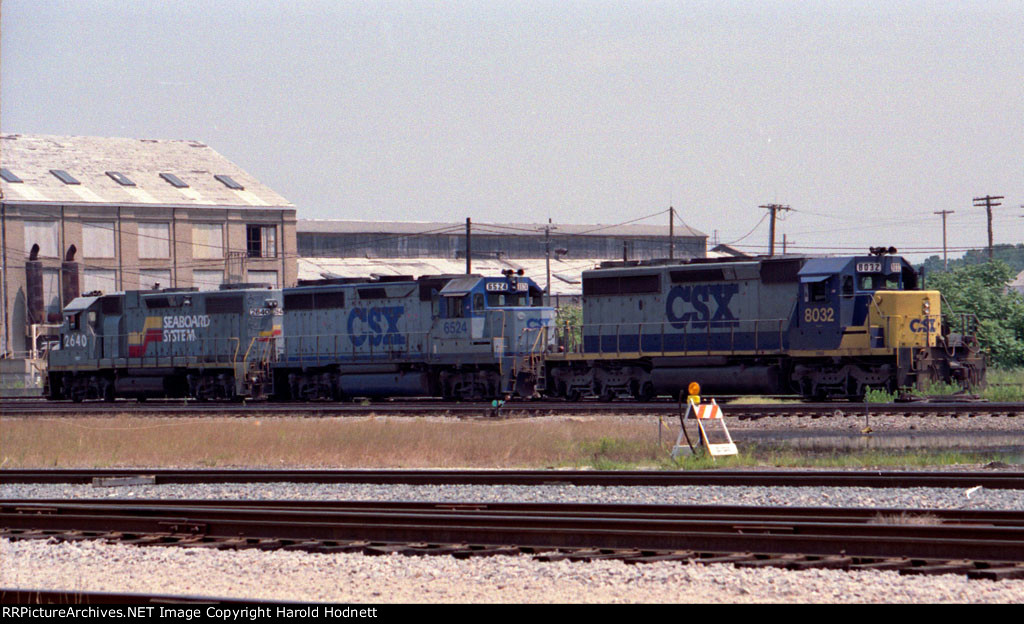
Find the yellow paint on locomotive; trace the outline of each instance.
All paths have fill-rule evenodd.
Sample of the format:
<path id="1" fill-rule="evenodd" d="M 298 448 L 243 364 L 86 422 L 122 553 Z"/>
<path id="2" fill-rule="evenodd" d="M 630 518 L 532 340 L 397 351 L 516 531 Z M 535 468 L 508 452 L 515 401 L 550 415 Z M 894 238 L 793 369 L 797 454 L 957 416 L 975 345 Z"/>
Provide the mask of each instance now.
<path id="1" fill-rule="evenodd" d="M 875 293 L 869 308 L 868 326 L 881 328 L 885 337 L 885 346 L 891 348 L 936 346 L 938 337 L 941 333 L 941 297 L 939 291 L 880 291 Z"/>

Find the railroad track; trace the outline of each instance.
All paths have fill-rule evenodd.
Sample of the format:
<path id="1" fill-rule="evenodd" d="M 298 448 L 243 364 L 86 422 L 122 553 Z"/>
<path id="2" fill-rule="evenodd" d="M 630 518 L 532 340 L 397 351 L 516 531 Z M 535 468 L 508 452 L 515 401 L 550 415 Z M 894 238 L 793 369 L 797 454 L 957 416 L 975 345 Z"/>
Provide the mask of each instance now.
<path id="1" fill-rule="evenodd" d="M 769 507 L 641 505 L 328 502 L 290 501 L 143 501 L 0 499 L 0 535 L 8 539 L 99 540 L 139 545 L 226 549 L 297 550 L 324 553 L 353 552 L 368 554 L 445 555 L 460 557 L 527 554 L 543 561 L 613 559 L 636 563 L 672 560 L 790 568 L 889 569 L 905 574 L 961 573 L 973 578 L 1024 578 L 1024 512 L 944 510 L 786 508 Z"/>
<path id="2" fill-rule="evenodd" d="M 165 400 L 140 403 L 132 401 L 70 403 L 29 400 L 0 401 L 0 412 L 6 417 L 62 417 L 105 416 L 117 414 L 170 417 L 264 417 L 279 416 L 332 417 L 377 415 L 412 416 L 444 416 L 470 418 L 526 418 L 539 416 L 585 414 L 594 415 L 677 415 L 680 406 L 674 401 L 639 402 L 583 402 L 537 401 L 509 402 L 497 410 L 488 403 L 456 403 L 436 401 L 391 401 L 355 403 L 230 403 L 218 402 L 204 403 Z M 973 418 L 978 417 L 1024 417 L 1024 403 L 997 403 L 966 401 L 923 401 L 885 404 L 851 403 L 847 402 L 774 404 L 724 404 L 726 417 L 742 420 L 754 420 L 764 418 L 830 418 L 880 416 Z"/>
<path id="3" fill-rule="evenodd" d="M 348 483 L 440 485 L 466 484 L 485 485 L 666 486 L 730 486 L 815 487 L 826 486 L 892 488 L 928 487 L 943 488 L 969 488 L 979 486 L 991 489 L 1024 489 L 1024 471 L 958 472 L 892 471 L 780 471 L 752 470 L 652 471 L 531 470 L 166 470 L 134 469 L 68 469 L 62 470 L 0 469 L 0 484 L 31 483 L 90 484 L 100 486 L 133 485 L 237 483 Z"/>

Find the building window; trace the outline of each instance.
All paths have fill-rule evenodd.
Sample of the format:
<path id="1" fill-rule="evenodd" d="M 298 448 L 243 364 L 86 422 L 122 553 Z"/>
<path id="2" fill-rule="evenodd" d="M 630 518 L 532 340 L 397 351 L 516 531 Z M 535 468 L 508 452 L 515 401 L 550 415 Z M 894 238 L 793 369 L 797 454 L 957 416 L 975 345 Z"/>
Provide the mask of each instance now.
<path id="1" fill-rule="evenodd" d="M 274 288 L 278 288 L 278 275 L 276 271 L 264 271 L 248 270 L 246 282 L 257 284 L 266 284 Z"/>
<path id="2" fill-rule="evenodd" d="M 223 248 L 223 224 L 192 223 L 192 257 L 204 259 L 219 259 L 224 257 Z"/>
<path id="3" fill-rule="evenodd" d="M 25 221 L 24 225 L 25 233 L 25 250 L 27 255 L 34 244 L 39 244 L 39 257 L 57 258 L 59 246 L 58 239 L 58 225 L 57 221 Z"/>
<path id="4" fill-rule="evenodd" d="M 83 273 L 82 294 L 96 291 L 100 291 L 104 293 L 116 292 L 116 274 L 115 270 L 99 269 L 85 269 Z"/>
<path id="5" fill-rule="evenodd" d="M 138 227 L 138 233 L 139 259 L 165 259 L 170 258 L 170 237 L 169 233 L 170 229 L 169 223 L 153 223 L 139 222 Z"/>
<path id="6" fill-rule="evenodd" d="M 220 285 L 224 283 L 224 272 L 222 268 L 217 270 L 193 270 L 193 286 L 202 291 L 218 290 Z"/>
<path id="7" fill-rule="evenodd" d="M 113 222 L 85 222 L 83 226 L 83 257 L 92 258 L 115 258 L 115 235 Z"/>
<path id="8" fill-rule="evenodd" d="M 160 289 L 172 287 L 171 280 L 171 271 L 159 269 L 144 269 L 139 271 L 139 286 L 141 290 Z"/>
<path id="9" fill-rule="evenodd" d="M 259 258 L 273 258 L 277 256 L 276 241 L 276 225 L 247 225 L 247 253 L 248 257 Z"/>

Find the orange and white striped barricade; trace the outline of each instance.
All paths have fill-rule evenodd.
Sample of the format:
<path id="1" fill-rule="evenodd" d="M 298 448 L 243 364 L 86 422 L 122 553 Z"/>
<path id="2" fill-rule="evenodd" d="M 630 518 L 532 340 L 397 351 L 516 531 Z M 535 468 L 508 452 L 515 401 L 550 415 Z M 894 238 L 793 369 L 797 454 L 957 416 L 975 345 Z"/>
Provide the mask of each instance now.
<path id="1" fill-rule="evenodd" d="M 686 412 L 681 420 L 682 428 L 671 454 L 673 458 L 686 454 L 692 453 L 693 447 L 687 438 L 687 447 L 680 444 L 686 435 L 685 424 L 689 418 L 696 422 L 701 444 L 705 447 L 708 453 L 713 457 L 739 454 L 738 450 L 730 435 L 720 406 L 712 399 L 711 403 L 702 404 L 691 401 L 688 403 Z"/>

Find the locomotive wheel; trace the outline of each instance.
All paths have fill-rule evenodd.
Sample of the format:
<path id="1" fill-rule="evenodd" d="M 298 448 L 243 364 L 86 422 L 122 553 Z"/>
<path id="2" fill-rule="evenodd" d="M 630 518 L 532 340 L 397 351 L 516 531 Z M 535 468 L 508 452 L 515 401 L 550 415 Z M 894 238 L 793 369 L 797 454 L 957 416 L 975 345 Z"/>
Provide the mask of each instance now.
<path id="1" fill-rule="evenodd" d="M 643 402 L 650 402 L 655 396 L 653 385 L 651 382 L 646 382 L 642 383 L 637 382 L 633 382 L 631 392 L 636 400 Z"/>
<path id="2" fill-rule="evenodd" d="M 570 402 L 578 402 L 581 398 L 581 393 L 578 388 L 574 387 L 575 388 L 568 389 L 565 393 L 565 399 Z"/>

